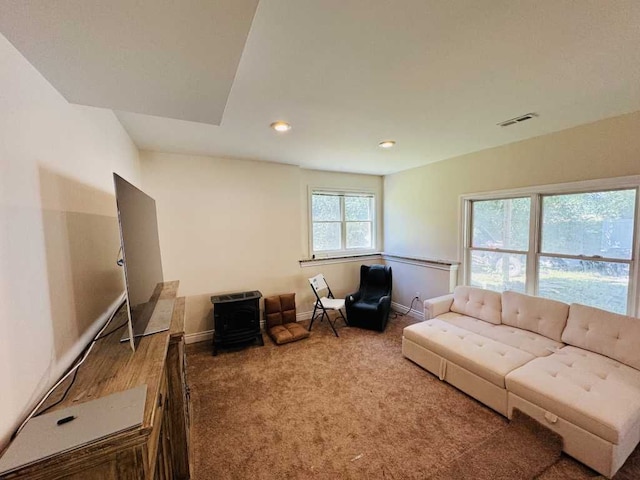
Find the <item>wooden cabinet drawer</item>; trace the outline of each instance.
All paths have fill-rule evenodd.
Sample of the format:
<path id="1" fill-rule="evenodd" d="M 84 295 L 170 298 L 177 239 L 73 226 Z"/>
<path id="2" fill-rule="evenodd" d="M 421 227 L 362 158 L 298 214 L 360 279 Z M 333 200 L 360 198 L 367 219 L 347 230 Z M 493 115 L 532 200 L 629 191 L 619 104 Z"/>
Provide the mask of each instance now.
<path id="1" fill-rule="evenodd" d="M 156 467 L 156 458 L 158 453 L 163 420 L 165 408 L 167 404 L 167 399 L 168 385 L 166 375 L 166 370 L 163 370 L 162 379 L 160 383 L 160 390 L 156 399 L 155 408 L 153 414 L 153 425 L 148 444 L 147 459 L 150 474 L 148 478 L 154 478 L 154 471 Z"/>

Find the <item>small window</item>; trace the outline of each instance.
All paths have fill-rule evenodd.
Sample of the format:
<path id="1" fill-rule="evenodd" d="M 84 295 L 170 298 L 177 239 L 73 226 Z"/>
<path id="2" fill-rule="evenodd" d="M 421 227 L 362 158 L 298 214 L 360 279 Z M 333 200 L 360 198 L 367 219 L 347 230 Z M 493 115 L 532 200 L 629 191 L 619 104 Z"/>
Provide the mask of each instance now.
<path id="1" fill-rule="evenodd" d="M 321 191 L 314 191 L 311 195 L 311 238 L 312 250 L 314 254 L 321 253 L 333 254 L 346 253 L 355 253 L 375 250 L 375 198 L 373 194 L 367 193 L 356 193 Z"/>

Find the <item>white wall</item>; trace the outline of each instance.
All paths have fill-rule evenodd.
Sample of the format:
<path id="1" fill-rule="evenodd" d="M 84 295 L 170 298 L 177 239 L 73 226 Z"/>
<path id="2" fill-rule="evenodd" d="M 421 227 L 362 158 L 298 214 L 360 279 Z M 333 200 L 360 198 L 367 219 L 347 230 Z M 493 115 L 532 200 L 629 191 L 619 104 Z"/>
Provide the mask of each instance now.
<path id="1" fill-rule="evenodd" d="M 458 157 L 388 176 L 384 180 L 384 235 L 386 252 L 406 255 L 459 261 L 460 195 L 464 194 L 514 188 L 640 174 L 640 111 L 519 142 Z M 398 292 L 406 297 L 423 288 L 419 282 L 405 286 L 406 292 Z"/>
<path id="2" fill-rule="evenodd" d="M 452 290 L 457 281 L 457 265 L 453 266 L 390 257 L 386 257 L 384 263 L 392 268 L 393 278 L 393 302 L 408 308 L 413 302 L 412 309 L 422 313 L 424 300 L 447 294 Z M 419 298 L 414 301 L 415 296 Z"/>
<path id="3" fill-rule="evenodd" d="M 0 35 L 0 318 L 2 334 L 0 338 L 0 448 L 6 444 L 9 436 L 34 404 L 83 348 L 97 326 L 97 321 L 120 295 L 123 289 L 122 273 L 115 263 L 119 242 L 114 193 L 111 174 L 114 170 L 138 184 L 140 175 L 137 149 L 111 111 L 71 105 Z"/>
<path id="4" fill-rule="evenodd" d="M 144 190 L 156 199 L 164 274 L 165 278 L 181 280 L 179 294 L 186 296 L 186 333 L 191 334 L 209 331 L 213 328 L 212 322 L 210 296 L 218 293 L 258 289 L 265 296 L 295 291 L 298 314 L 312 309 L 312 293 L 306 279 L 323 270 L 336 294 L 345 294 L 357 288 L 360 263 L 354 262 L 301 268 L 298 260 L 308 258 L 308 186 L 367 189 L 372 190 L 381 198 L 382 178 L 378 176 L 354 175 L 303 170 L 296 166 L 262 162 L 141 151 Z"/>

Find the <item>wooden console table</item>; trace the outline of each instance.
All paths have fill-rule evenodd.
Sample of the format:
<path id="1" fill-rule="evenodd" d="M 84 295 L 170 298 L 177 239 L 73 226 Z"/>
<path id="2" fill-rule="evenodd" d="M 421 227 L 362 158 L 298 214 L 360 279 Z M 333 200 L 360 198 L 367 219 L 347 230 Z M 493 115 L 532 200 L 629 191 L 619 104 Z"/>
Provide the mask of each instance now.
<path id="1" fill-rule="evenodd" d="M 142 425 L 40 461 L 3 476 L 7 479 L 50 479 L 84 480 L 88 479 L 121 480 L 125 479 L 168 480 L 189 478 L 189 402 L 185 371 L 184 324 L 184 297 L 176 299 L 170 330 L 141 338 L 133 354 L 128 343 L 120 343 L 121 330 L 98 341 L 92 352 L 78 371 L 76 380 L 63 402 L 50 409 L 53 411 L 146 384 L 147 394 Z M 175 298 L 178 286 L 178 281 L 163 283 L 159 298 Z M 127 313 L 125 308 L 121 308 L 106 333 L 126 321 Z M 58 400 L 68 385 L 69 378 L 52 394 L 44 408 Z"/>

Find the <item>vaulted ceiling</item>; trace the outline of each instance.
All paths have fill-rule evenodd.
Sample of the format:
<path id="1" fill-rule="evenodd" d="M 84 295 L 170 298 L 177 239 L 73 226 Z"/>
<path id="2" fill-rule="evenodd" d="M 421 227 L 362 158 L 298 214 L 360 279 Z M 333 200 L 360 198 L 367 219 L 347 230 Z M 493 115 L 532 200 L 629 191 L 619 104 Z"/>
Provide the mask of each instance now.
<path id="1" fill-rule="evenodd" d="M 640 1 L 604 2 L 600 0 L 539 0 L 531 3 L 506 0 L 299 0 L 195 0 L 182 2 L 73 0 L 0 0 L 0 30 L 69 101 L 113 109 L 138 146 L 143 149 L 273 161 L 329 170 L 386 174 L 640 109 Z M 507 128 L 495 124 L 532 111 L 539 116 Z M 292 123 L 292 130 L 280 135 L 268 127 L 276 119 Z M 378 142 L 391 139 L 398 143 L 390 150 L 379 149 Z"/>

